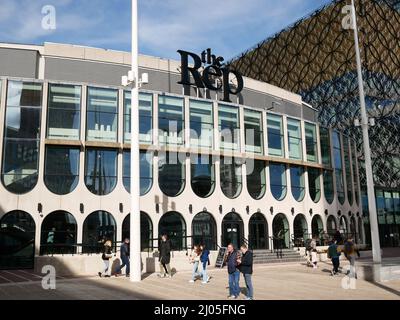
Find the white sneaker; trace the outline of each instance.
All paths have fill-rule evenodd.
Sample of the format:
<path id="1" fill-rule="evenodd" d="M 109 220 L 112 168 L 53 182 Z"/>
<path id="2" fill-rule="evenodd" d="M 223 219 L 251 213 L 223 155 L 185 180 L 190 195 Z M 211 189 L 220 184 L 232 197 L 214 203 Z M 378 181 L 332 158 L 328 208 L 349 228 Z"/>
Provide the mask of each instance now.
<path id="1" fill-rule="evenodd" d="M 203 282 L 200 283 L 204 284 L 208 284 L 208 282 L 201 281 Z"/>
<path id="2" fill-rule="evenodd" d="M 189 280 L 189 283 L 194 283 L 196 281 L 192 280 Z"/>
<path id="3" fill-rule="evenodd" d="M 227 297 L 230 299 L 236 299 L 236 296 L 235 295 L 231 295 Z"/>

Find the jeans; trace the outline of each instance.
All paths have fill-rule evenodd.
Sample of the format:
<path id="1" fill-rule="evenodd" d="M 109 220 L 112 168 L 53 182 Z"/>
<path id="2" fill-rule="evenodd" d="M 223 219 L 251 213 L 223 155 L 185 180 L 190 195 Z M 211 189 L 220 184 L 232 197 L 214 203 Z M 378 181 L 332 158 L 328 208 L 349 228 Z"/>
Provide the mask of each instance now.
<path id="1" fill-rule="evenodd" d="M 207 271 L 207 263 L 209 262 L 203 262 L 202 265 L 202 280 L 203 282 L 207 282 L 208 278 Z"/>
<path id="2" fill-rule="evenodd" d="M 245 281 L 245 282 L 247 289 L 247 297 L 253 299 L 253 291 L 254 293 L 252 282 L 252 274 L 243 274 Z"/>
<path id="3" fill-rule="evenodd" d="M 340 263 L 339 257 L 335 257 L 331 259 L 333 267 L 333 271 L 334 273 L 338 273 L 338 270 Z"/>
<path id="4" fill-rule="evenodd" d="M 240 293 L 239 281 L 240 277 L 240 273 L 237 269 L 234 273 L 229 274 L 229 295 L 232 296 L 238 297 Z"/>
<path id="5" fill-rule="evenodd" d="M 348 256 L 348 259 L 350 263 L 350 267 L 349 276 L 351 278 L 355 278 L 357 277 L 356 273 L 355 264 L 355 256 Z"/>
<path id="6" fill-rule="evenodd" d="M 199 265 L 199 261 L 194 261 L 193 265 L 192 276 L 192 280 L 194 281 L 197 275 L 198 276 L 201 274 L 198 271 Z"/>
<path id="7" fill-rule="evenodd" d="M 120 273 L 123 267 L 124 268 L 126 265 L 126 275 L 129 275 L 130 273 L 130 264 L 129 257 L 125 256 L 121 256 L 122 263 L 120 267 L 116 270 L 116 273 Z"/>

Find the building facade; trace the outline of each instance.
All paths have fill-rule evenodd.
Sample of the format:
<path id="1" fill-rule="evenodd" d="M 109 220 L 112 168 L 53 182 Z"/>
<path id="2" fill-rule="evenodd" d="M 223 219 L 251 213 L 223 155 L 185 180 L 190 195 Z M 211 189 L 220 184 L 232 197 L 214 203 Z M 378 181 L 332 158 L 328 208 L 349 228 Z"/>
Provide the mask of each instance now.
<path id="1" fill-rule="evenodd" d="M 194 244 L 204 242 L 212 251 L 231 242 L 237 246 L 244 242 L 256 249 L 303 246 L 306 239 L 316 235 L 321 246 L 339 230 L 344 238 L 351 234 L 358 243 L 364 243 L 358 170 L 355 141 L 339 131 L 318 124 L 316 109 L 302 101 L 300 96 L 260 81 L 244 77 L 244 88 L 239 95 L 231 95 L 232 103 L 223 102 L 221 93 L 179 85 L 179 62 L 146 56 L 139 56 L 140 73 L 149 73 L 150 82 L 140 91 L 140 149 L 141 235 L 142 251 L 153 252 L 157 248 L 159 234 L 169 234 L 175 251 L 182 251 Z M 102 239 L 109 238 L 116 242 L 129 235 L 130 141 L 130 92 L 120 85 L 121 77 L 130 69 L 128 53 L 68 45 L 47 43 L 42 46 L 0 44 L 0 66 L 1 84 L 0 107 L 0 151 L 1 167 L 0 202 L 0 268 L 30 267 L 42 256 L 86 254 L 98 253 Z"/>
<path id="2" fill-rule="evenodd" d="M 354 125 L 354 119 L 360 119 L 360 110 L 353 31 L 347 27 L 350 0 L 333 0 L 310 15 L 298 21 L 276 34 L 266 39 L 232 60 L 231 64 L 243 74 L 249 77 L 272 84 L 301 95 L 304 101 L 312 105 L 318 110 L 318 121 L 325 126 L 341 130 L 356 140 L 360 166 L 360 180 L 362 188 L 364 208 L 364 220 L 368 238 L 370 234 L 364 163 L 361 128 Z M 400 32 L 400 5 L 398 0 L 355 0 L 362 62 L 362 68 L 368 117 L 375 119 L 375 125 L 370 127 L 369 132 L 376 192 L 381 246 L 399 246 L 400 224 L 400 99 Z"/>

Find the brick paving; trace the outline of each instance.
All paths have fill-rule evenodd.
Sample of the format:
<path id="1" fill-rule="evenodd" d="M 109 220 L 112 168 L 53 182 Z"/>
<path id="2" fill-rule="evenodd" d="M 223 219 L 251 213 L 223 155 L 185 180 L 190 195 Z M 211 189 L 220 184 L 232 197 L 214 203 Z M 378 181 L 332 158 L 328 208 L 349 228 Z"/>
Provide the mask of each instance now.
<path id="1" fill-rule="evenodd" d="M 55 290 L 46 290 L 42 289 L 40 276 L 28 271 L 11 271 L 12 275 L 1 270 L 0 275 L 0 299 L 55 299 L 59 300 L 82 299 L 164 299 L 195 300 L 226 299 L 228 294 L 227 285 L 227 273 L 225 269 L 212 269 L 208 271 L 212 278 L 210 283 L 205 285 L 198 281 L 191 285 L 188 281 L 191 277 L 191 272 L 179 272 L 171 279 L 159 279 L 156 274 L 146 275 L 141 283 L 131 283 L 126 277 L 110 278 L 89 277 L 73 278 L 58 278 Z M 270 266 L 260 265 L 255 265 L 253 280 L 255 291 L 255 299 L 260 300 L 278 299 L 283 300 L 289 299 L 300 300 L 316 299 L 361 300 L 377 299 L 382 300 L 400 300 L 400 280 L 380 283 L 373 283 L 362 280 L 357 280 L 355 289 L 343 289 L 341 284 L 344 275 L 332 277 L 329 272 L 331 267 L 329 263 L 321 262 L 317 271 L 307 267 L 303 264 L 277 265 Z M 241 277 L 241 287 L 244 287 L 244 282 Z"/>

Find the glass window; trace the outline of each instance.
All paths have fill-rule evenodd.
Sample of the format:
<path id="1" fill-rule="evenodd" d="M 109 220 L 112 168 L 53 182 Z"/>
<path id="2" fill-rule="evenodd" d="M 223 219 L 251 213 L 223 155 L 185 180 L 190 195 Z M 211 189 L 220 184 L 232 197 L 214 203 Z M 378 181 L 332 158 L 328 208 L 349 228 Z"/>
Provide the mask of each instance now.
<path id="1" fill-rule="evenodd" d="M 151 219 L 148 215 L 148 214 L 142 211 L 141 210 L 140 216 L 140 220 L 141 228 L 140 226 L 141 238 L 141 248 L 142 252 L 145 251 L 149 251 L 153 250 L 153 224 Z M 128 214 L 124 219 L 122 225 L 122 239 L 129 238 L 130 238 L 130 214 Z"/>
<path id="2" fill-rule="evenodd" d="M 308 123 L 305 123 L 305 131 L 306 147 L 307 161 L 314 162 L 318 162 L 317 138 L 316 129 L 316 125 Z"/>
<path id="3" fill-rule="evenodd" d="M 160 236 L 166 234 L 171 241 L 171 249 L 177 251 L 182 251 L 186 246 L 186 224 L 184 219 L 181 214 L 177 212 L 171 211 L 163 214 L 159 222 L 158 228 Z"/>
<path id="4" fill-rule="evenodd" d="M 353 183 L 351 171 L 350 152 L 350 148 L 349 139 L 347 138 L 345 139 L 344 140 L 344 147 L 343 145 L 344 154 L 345 172 L 346 176 L 347 196 L 348 201 L 351 206 L 353 202 L 353 195 L 352 191 Z"/>
<path id="5" fill-rule="evenodd" d="M 355 142 L 353 140 L 353 143 L 351 143 L 351 152 L 352 160 L 353 174 L 354 194 L 357 206 L 359 203 L 359 195 L 358 176 L 357 157 L 357 150 Z"/>
<path id="6" fill-rule="evenodd" d="M 211 214 L 203 211 L 199 213 L 193 218 L 192 225 L 192 229 L 193 243 L 200 243 L 204 244 L 208 250 L 217 250 L 217 228 L 215 220 Z"/>
<path id="7" fill-rule="evenodd" d="M 309 193 L 312 200 L 316 203 L 320 200 L 321 194 L 320 175 L 320 170 L 316 168 L 308 168 Z"/>
<path id="8" fill-rule="evenodd" d="M 46 149 L 44 182 L 49 190 L 55 194 L 64 195 L 73 191 L 78 184 L 79 178 L 79 158 L 80 152 L 79 148 L 73 148 L 53 146 L 47 146 Z"/>
<path id="9" fill-rule="evenodd" d="M 334 131 L 332 136 L 333 140 L 334 165 L 335 171 L 336 183 L 337 195 L 340 203 L 344 205 L 345 197 L 344 184 L 343 171 L 342 158 L 341 147 L 340 134 L 336 131 Z"/>
<path id="10" fill-rule="evenodd" d="M 270 180 L 270 186 L 271 192 L 275 199 L 280 200 L 281 200 L 285 197 L 287 192 L 286 171 L 286 165 L 282 164 L 271 163 L 269 164 Z"/>
<path id="11" fill-rule="evenodd" d="M 115 187 L 117 182 L 117 150 L 99 149 L 92 149 L 90 148 L 86 150 L 85 163 L 85 183 L 88 189 L 93 193 L 97 195 L 105 195 L 111 193 Z"/>
<path id="12" fill-rule="evenodd" d="M 331 204 L 334 198 L 334 186 L 333 175 L 333 171 L 329 170 L 323 170 L 323 174 L 324 192 L 326 201 L 330 204 Z"/>
<path id="13" fill-rule="evenodd" d="M 117 141 L 118 123 L 118 90 L 103 88 L 88 87 L 87 108 L 87 129 L 86 138 L 90 141 L 98 141 L 115 142 Z"/>
<path id="14" fill-rule="evenodd" d="M 288 136 L 289 154 L 289 158 L 294 159 L 302 159 L 302 147 L 301 126 L 301 122 L 298 120 L 288 118 L 287 121 L 287 132 Z"/>
<path id="15" fill-rule="evenodd" d="M 185 187 L 185 154 L 179 154 L 176 152 L 161 152 L 159 155 L 159 162 L 158 167 L 159 177 L 158 181 L 161 191 L 166 195 L 170 197 L 177 196 L 182 193 Z"/>
<path id="16" fill-rule="evenodd" d="M 171 97 L 159 95 L 158 99 L 159 107 L 158 123 L 159 131 L 159 143 L 165 145 L 180 145 L 184 144 L 184 100 L 181 98 Z"/>
<path id="17" fill-rule="evenodd" d="M 246 152 L 261 154 L 264 152 L 263 145 L 263 133 L 262 114 L 261 112 L 247 109 L 245 109 L 244 112 L 245 139 L 246 141 Z"/>
<path id="18" fill-rule="evenodd" d="M 144 150 L 140 150 L 140 195 L 142 196 L 148 193 L 152 187 L 153 181 L 153 167 L 152 165 L 153 153 L 149 151 L 148 152 Z M 130 170 L 130 162 L 131 164 L 130 157 L 131 155 L 130 150 L 124 150 L 123 155 L 123 183 L 126 190 L 130 193 L 130 179 L 131 175 Z"/>
<path id="19" fill-rule="evenodd" d="M 247 184 L 247 188 L 249 193 L 251 197 L 257 200 L 263 197 L 266 191 L 265 163 L 263 160 L 247 159 L 246 164 Z"/>
<path id="20" fill-rule="evenodd" d="M 139 93 L 139 141 L 142 143 L 146 143 L 151 144 L 153 139 L 152 138 L 152 119 L 153 99 L 153 95 L 149 93 Z M 131 135 L 131 91 L 124 91 L 124 143 L 130 143 Z"/>
<path id="21" fill-rule="evenodd" d="M 116 245 L 116 223 L 113 215 L 108 212 L 104 211 L 95 211 L 88 216 L 85 220 L 83 224 L 83 236 L 82 240 L 83 244 L 82 253 L 99 253 L 103 252 L 104 247 L 104 243 L 107 239 L 112 241 L 113 250 L 115 253 Z"/>
<path id="22" fill-rule="evenodd" d="M 202 101 L 194 100 L 190 100 L 190 143 L 191 147 L 196 148 L 204 148 L 213 149 L 213 107 L 212 103 Z"/>
<path id="23" fill-rule="evenodd" d="M 225 105 L 218 105 L 219 123 L 219 127 L 221 143 L 220 147 L 221 149 L 236 150 L 240 150 L 240 140 L 239 136 L 240 130 L 239 114 L 239 110 L 237 107 Z"/>
<path id="24" fill-rule="evenodd" d="M 80 121 L 81 99 L 81 86 L 60 84 L 49 84 L 48 111 L 47 138 L 56 139 L 79 140 L 80 134 Z"/>
<path id="25" fill-rule="evenodd" d="M 320 140 L 321 150 L 322 160 L 322 164 L 327 166 L 331 166 L 331 146 L 329 129 L 328 128 L 320 127 Z"/>
<path id="26" fill-rule="evenodd" d="M 302 201 L 304 197 L 305 193 L 304 178 L 304 171 L 303 167 L 299 166 L 290 166 L 291 189 L 292 194 L 295 200 L 298 201 Z"/>
<path id="27" fill-rule="evenodd" d="M 41 230 L 41 244 L 40 253 L 41 255 L 48 254 L 72 254 L 76 253 L 77 225 L 76 221 L 73 215 L 64 211 L 56 211 L 46 216 L 42 223 Z"/>
<path id="28" fill-rule="evenodd" d="M 232 199 L 237 197 L 241 193 L 242 187 L 242 173 L 241 164 L 235 159 L 231 157 L 221 157 L 220 162 L 220 178 L 221 188 L 223 192 L 227 197 Z"/>
<path id="29" fill-rule="evenodd" d="M 38 162 L 39 152 L 42 94 L 42 84 L 37 83 L 25 82 L 9 81 L 7 91 L 6 119 L 3 146 L 2 181 L 8 191 L 18 194 L 23 194 L 33 189 L 37 182 L 38 174 Z"/>
<path id="30" fill-rule="evenodd" d="M 267 123 L 268 145 L 268 150 L 269 148 L 268 154 L 272 156 L 284 156 L 284 139 L 283 132 L 282 117 L 277 115 L 269 114 L 267 116 Z"/>
<path id="31" fill-rule="evenodd" d="M 213 160 L 212 156 L 206 155 L 191 155 L 191 184 L 193 192 L 200 197 L 205 198 L 209 196 L 213 193 L 215 186 L 215 176 Z"/>

